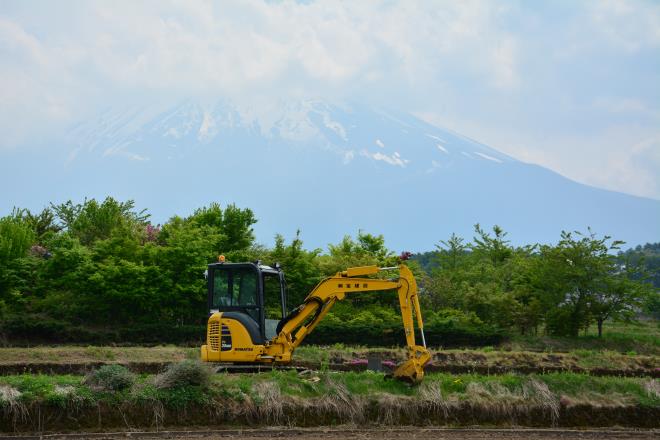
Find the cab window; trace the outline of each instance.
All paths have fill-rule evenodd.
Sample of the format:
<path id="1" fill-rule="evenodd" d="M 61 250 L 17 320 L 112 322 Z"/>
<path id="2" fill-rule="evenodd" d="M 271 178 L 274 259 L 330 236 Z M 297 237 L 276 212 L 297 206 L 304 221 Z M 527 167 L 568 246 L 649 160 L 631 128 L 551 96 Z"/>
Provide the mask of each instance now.
<path id="1" fill-rule="evenodd" d="M 281 295 L 279 274 L 275 274 L 263 273 L 264 299 L 265 314 L 267 319 L 275 319 L 279 320 L 282 319 Z"/>
<path id="2" fill-rule="evenodd" d="M 216 309 L 226 307 L 252 307 L 257 306 L 257 273 L 249 268 L 244 268 L 224 269 L 214 269 L 213 284 L 213 288 L 212 307 Z"/>

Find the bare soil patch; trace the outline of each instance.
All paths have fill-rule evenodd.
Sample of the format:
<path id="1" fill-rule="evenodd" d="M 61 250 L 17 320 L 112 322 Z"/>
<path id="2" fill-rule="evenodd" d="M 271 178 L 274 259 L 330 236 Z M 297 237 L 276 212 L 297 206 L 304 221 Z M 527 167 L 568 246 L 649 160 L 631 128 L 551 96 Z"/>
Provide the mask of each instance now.
<path id="1" fill-rule="evenodd" d="M 137 438 L 148 440 L 165 438 L 181 440 L 188 439 L 204 439 L 211 440 L 231 438 L 239 438 L 243 440 L 261 440 L 265 438 L 288 438 L 300 440 L 351 440 L 355 439 L 368 440 L 374 439 L 383 440 L 415 439 L 422 440 L 516 440 L 520 439 L 539 440 L 600 439 L 616 440 L 644 439 L 656 439 L 659 433 L 652 430 L 581 430 L 559 429 L 536 430 L 526 429 L 465 429 L 403 427 L 395 429 L 358 429 L 354 428 L 334 429 L 298 429 L 274 427 L 263 429 L 206 430 L 202 428 L 196 430 L 182 431 L 136 432 L 103 432 L 67 434 L 53 434 L 13 437 L 0 437 L 9 440 L 66 440 L 83 438 L 96 439 L 114 439 Z"/>

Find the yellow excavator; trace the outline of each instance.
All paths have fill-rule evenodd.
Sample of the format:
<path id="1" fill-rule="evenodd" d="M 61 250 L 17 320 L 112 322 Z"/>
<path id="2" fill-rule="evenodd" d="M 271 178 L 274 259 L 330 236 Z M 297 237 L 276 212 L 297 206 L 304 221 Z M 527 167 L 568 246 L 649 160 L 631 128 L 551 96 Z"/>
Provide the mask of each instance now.
<path id="1" fill-rule="evenodd" d="M 412 383 L 419 383 L 423 378 L 425 365 L 431 358 L 425 342 L 422 318 L 415 279 L 409 268 L 403 264 L 396 267 L 380 268 L 376 266 L 353 267 L 322 280 L 308 295 L 302 304 L 287 314 L 286 303 L 286 284 L 283 272 L 277 263 L 274 267 L 264 265 L 259 261 L 252 263 L 227 263 L 221 255 L 218 263 L 209 264 L 206 274 L 208 289 L 208 304 L 210 316 L 208 320 L 206 345 L 201 346 L 201 357 L 203 361 L 239 364 L 289 364 L 294 351 L 313 330 L 336 303 L 355 293 L 378 291 L 397 291 L 407 346 L 407 359 L 393 371 L 393 377 Z M 380 272 L 398 270 L 398 277 L 392 279 L 368 278 Z M 416 344 L 413 316 L 413 309 L 416 316 L 422 342 L 421 346 Z"/>

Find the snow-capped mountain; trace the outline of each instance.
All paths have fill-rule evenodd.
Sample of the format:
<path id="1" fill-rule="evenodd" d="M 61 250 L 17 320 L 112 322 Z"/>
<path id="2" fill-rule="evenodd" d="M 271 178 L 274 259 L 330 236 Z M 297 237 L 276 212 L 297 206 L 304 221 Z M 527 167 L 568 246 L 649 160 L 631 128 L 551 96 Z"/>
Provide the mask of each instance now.
<path id="1" fill-rule="evenodd" d="M 660 202 L 585 186 L 539 166 L 522 163 L 494 149 L 459 134 L 429 124 L 411 115 L 357 104 L 335 105 L 320 101 L 309 101 L 243 106 L 226 101 L 203 103 L 191 100 L 172 107 L 149 106 L 109 110 L 74 127 L 47 161 L 32 160 L 30 178 L 12 197 L 11 201 L 26 200 L 37 208 L 47 202 L 111 195 L 124 199 L 135 199 L 139 206 L 149 208 L 156 221 L 164 221 L 172 214 L 187 214 L 212 200 L 252 208 L 260 220 L 255 229 L 260 240 L 268 243 L 278 231 L 290 237 L 299 227 L 308 246 L 323 246 L 359 229 L 384 234 L 390 246 L 397 249 L 427 250 L 453 232 L 469 237 L 476 222 L 485 226 L 502 225 L 514 242 L 555 241 L 562 229 L 592 230 L 634 243 L 660 239 Z M 27 168 L 15 153 L 7 178 L 18 177 Z M 61 167 L 59 173 L 39 173 L 40 163 L 46 168 Z"/>

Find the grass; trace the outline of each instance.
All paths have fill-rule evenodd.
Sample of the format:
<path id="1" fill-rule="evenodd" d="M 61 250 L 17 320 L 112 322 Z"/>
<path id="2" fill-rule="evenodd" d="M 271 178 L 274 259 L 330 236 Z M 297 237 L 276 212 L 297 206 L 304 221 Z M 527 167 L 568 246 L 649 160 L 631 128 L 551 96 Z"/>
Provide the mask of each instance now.
<path id="1" fill-rule="evenodd" d="M 452 350 L 432 351 L 434 358 L 433 362 L 455 372 L 462 371 L 500 372 L 513 371 L 531 372 L 608 370 L 620 374 L 635 371 L 650 371 L 660 368 L 660 357 L 656 355 L 647 355 L 636 353 L 623 353 L 616 351 L 580 348 L 564 352 L 555 351 L 546 347 L 547 351 L 517 351 L 507 347 L 487 347 L 481 350 Z M 63 347 L 0 348 L 0 365 L 48 364 L 53 363 L 59 364 L 120 363 L 124 364 L 157 362 L 166 363 L 198 358 L 198 349 L 171 346 L 151 347 L 85 347 L 65 346 Z M 313 365 L 313 369 L 327 370 L 330 364 L 350 364 L 375 354 L 386 360 L 391 360 L 397 363 L 405 359 L 406 353 L 402 347 L 381 348 L 353 347 L 337 344 L 330 346 L 300 346 L 294 354 L 294 363 Z"/>
<path id="2" fill-rule="evenodd" d="M 159 387 L 157 377 L 150 375 L 139 375 L 130 389 L 104 390 L 87 386 L 81 376 L 18 375 L 0 377 L 0 429 L 15 430 L 17 425 L 34 426 L 31 417 L 62 421 L 64 427 L 69 428 L 69 413 L 83 421 L 85 413 L 91 426 L 111 426 L 114 413 L 119 413 L 127 427 L 162 425 L 170 423 L 187 423 L 185 417 L 192 417 L 193 424 L 221 423 L 225 424 L 294 425 L 316 426 L 346 423 L 361 425 L 372 423 L 383 425 L 443 423 L 474 425 L 480 423 L 504 425 L 556 426 L 568 417 L 567 408 L 578 406 L 583 415 L 585 405 L 592 410 L 577 426 L 589 426 L 591 415 L 612 407 L 619 414 L 660 414 L 660 384 L 656 380 L 645 378 L 596 377 L 570 373 L 525 376 L 510 374 L 496 376 L 429 374 L 421 386 L 415 387 L 385 378 L 383 374 L 373 372 L 343 373 L 329 371 L 300 374 L 293 371 L 273 371 L 259 374 L 218 374 L 213 376 L 210 386 L 186 385 L 170 388 Z M 654 419 L 631 420 L 622 415 L 615 423 L 631 426 L 645 426 L 658 424 Z"/>
<path id="3" fill-rule="evenodd" d="M 178 347 L 171 345 L 150 347 L 70 346 L 41 346 L 26 348 L 0 348 L 0 365 L 14 363 L 68 363 L 111 362 L 121 363 L 138 362 L 170 362 L 199 357 L 199 348 Z"/>
<path id="4" fill-rule="evenodd" d="M 465 350 L 433 350 L 435 362 L 451 368 L 447 371 L 474 371 L 491 372 L 514 371 L 568 371 L 613 370 L 622 374 L 633 371 L 648 371 L 660 368 L 660 329 L 657 321 L 644 321 L 637 323 L 606 323 L 603 338 L 597 338 L 595 327 L 577 338 L 515 336 L 509 341 L 499 346 Z M 200 349 L 165 345 L 153 347 L 42 346 L 27 348 L 0 348 L 0 365 L 55 364 L 85 365 L 91 363 L 167 363 L 198 358 Z M 315 369 L 326 370 L 330 364 L 350 363 L 378 353 L 382 358 L 397 362 L 405 359 L 405 351 L 402 347 L 382 348 L 352 347 L 341 343 L 328 346 L 302 345 L 294 353 L 294 362 L 312 364 Z"/>
<path id="5" fill-rule="evenodd" d="M 622 373 L 633 370 L 641 370 L 648 371 L 660 368 L 660 359 L 656 356 L 620 353 L 615 351 L 580 349 L 564 352 L 511 351 L 500 348 L 486 347 L 486 350 L 452 350 L 432 351 L 435 363 L 450 367 L 463 367 L 469 369 L 490 369 L 494 372 L 500 370 L 523 371 L 527 370 L 546 371 L 555 371 L 559 369 L 568 371 L 605 369 L 618 371 Z M 300 347 L 295 353 L 295 361 L 322 364 L 327 363 L 350 363 L 358 359 L 365 359 L 370 355 L 377 354 L 383 358 L 400 362 L 406 357 L 405 350 L 401 348 L 377 349 L 362 347 L 350 347 L 334 345 L 326 347 L 310 346 Z"/>
<path id="6" fill-rule="evenodd" d="M 632 323 L 607 322 L 604 324 L 602 337 L 597 337 L 597 326 L 591 326 L 587 331 L 576 338 L 541 336 L 527 336 L 513 335 L 509 341 L 502 344 L 502 348 L 513 351 L 531 351 L 564 352 L 575 350 L 593 350 L 600 351 L 605 350 L 623 353 L 660 356 L 660 322 L 651 320 Z"/>
<path id="7" fill-rule="evenodd" d="M 425 389 L 436 387 L 446 399 L 462 401 L 473 399 L 475 389 L 498 390 L 500 394 L 523 394 L 523 387 L 532 382 L 543 383 L 554 396 L 573 402 L 589 402 L 595 404 L 636 404 L 644 406 L 660 406 L 660 388 L 657 380 L 646 378 L 597 377 L 572 373 L 559 373 L 526 376 L 513 374 L 490 376 L 472 374 L 454 375 L 439 373 L 427 374 L 422 386 L 413 387 L 401 382 L 385 378 L 383 374 L 372 372 L 335 372 L 300 374 L 293 371 L 275 371 L 258 374 L 218 374 L 213 377 L 211 387 L 189 385 L 173 388 L 158 388 L 152 375 L 140 375 L 131 389 L 103 390 L 86 385 L 83 376 L 63 375 L 57 376 L 35 375 L 0 376 L 0 386 L 13 388 L 20 393 L 20 400 L 25 403 L 42 402 L 59 404 L 67 401 L 88 402 L 126 400 L 163 400 L 166 404 L 189 402 L 204 402 L 215 397 L 242 401 L 248 398 L 259 400 L 265 384 L 275 387 L 280 395 L 304 399 L 331 397 L 339 387 L 351 395 L 367 397 L 383 395 L 404 396 L 416 399 L 423 398 Z"/>

